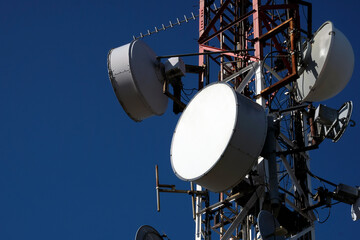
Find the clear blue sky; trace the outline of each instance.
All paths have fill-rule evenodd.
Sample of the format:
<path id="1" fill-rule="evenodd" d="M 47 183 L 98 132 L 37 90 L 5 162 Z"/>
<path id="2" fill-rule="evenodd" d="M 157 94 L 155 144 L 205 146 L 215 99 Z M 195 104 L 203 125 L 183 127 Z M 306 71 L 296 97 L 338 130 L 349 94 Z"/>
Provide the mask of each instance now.
<path id="1" fill-rule="evenodd" d="M 183 16 L 198 11 L 198 1 L 156 1 L 74 0 L 53 1 L 49 0 L 11 1 L 0 0 L 0 109 L 1 113 L 0 136 L 0 239 L 8 240 L 33 239 L 88 239 L 133 239 L 137 228 L 144 224 L 151 224 L 161 232 L 166 232 L 172 240 L 193 239 L 194 226 L 191 214 L 191 199 L 187 196 L 167 194 L 162 195 L 162 212 L 156 213 L 156 204 L 154 164 L 160 164 L 160 183 L 177 184 L 180 189 L 188 188 L 188 184 L 182 182 L 176 178 L 171 169 L 169 155 L 171 139 L 178 117 L 171 112 L 171 105 L 165 116 L 152 118 L 138 124 L 129 119 L 117 101 L 108 78 L 106 63 L 107 53 L 110 49 L 130 42 L 133 35 Z M 330 107 L 339 108 L 346 100 L 353 100 L 355 107 L 352 118 L 359 123 L 355 128 L 349 128 L 338 143 L 324 142 L 319 149 L 312 152 L 312 171 L 336 183 L 342 182 L 351 185 L 360 185 L 360 166 L 358 154 L 360 129 L 359 68 L 360 51 L 358 41 L 360 34 L 357 25 L 359 1 L 317 1 L 313 5 L 313 20 L 314 32 L 325 20 L 331 20 L 349 39 L 353 46 L 356 60 L 354 73 L 351 81 L 343 92 L 325 103 Z M 143 39 L 160 55 L 196 52 L 197 21 Z M 318 225 L 317 239 L 353 239 L 358 233 L 359 223 L 351 221 L 349 205 L 339 204 L 332 208 L 330 219 L 326 224 Z M 328 210 L 321 210 L 320 217 L 325 218 Z"/>

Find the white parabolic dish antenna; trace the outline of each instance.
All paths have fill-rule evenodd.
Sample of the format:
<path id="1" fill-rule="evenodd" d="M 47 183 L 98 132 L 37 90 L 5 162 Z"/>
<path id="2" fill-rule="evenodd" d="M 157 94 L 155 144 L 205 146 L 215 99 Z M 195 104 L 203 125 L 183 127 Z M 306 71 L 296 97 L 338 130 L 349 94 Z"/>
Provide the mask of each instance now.
<path id="1" fill-rule="evenodd" d="M 146 225 L 142 225 L 137 231 L 135 238 L 135 240 L 163 240 L 163 239 L 159 233 L 153 227 Z"/>
<path id="2" fill-rule="evenodd" d="M 331 21 L 329 21 L 324 23 L 314 35 L 313 39 L 310 42 L 310 47 L 304 50 L 305 61 L 306 67 L 304 72 L 297 81 L 299 100 L 313 102 L 326 100 L 334 96 L 343 90 L 349 81 L 352 75 L 354 67 L 354 54 L 351 44 L 342 32 L 335 28 Z"/>
<path id="3" fill-rule="evenodd" d="M 161 115 L 166 111 L 168 100 L 167 96 L 162 92 L 162 76 L 160 70 L 159 63 L 153 50 L 140 40 L 135 40 L 130 43 L 111 50 L 108 55 L 108 69 L 109 77 L 118 100 L 128 115 L 135 121 L 140 121 L 154 115 Z"/>
<path id="4" fill-rule="evenodd" d="M 220 192 L 231 188 L 239 183 L 251 169 L 257 160 L 263 147 L 267 131 L 267 120 L 264 110 L 261 106 L 242 95 L 234 91 L 234 89 L 225 83 L 216 83 L 208 86 L 196 94 L 190 102 L 182 114 L 178 122 L 172 139 L 171 148 L 171 162 L 174 173 L 181 179 L 187 181 L 192 181 L 214 192 Z"/>

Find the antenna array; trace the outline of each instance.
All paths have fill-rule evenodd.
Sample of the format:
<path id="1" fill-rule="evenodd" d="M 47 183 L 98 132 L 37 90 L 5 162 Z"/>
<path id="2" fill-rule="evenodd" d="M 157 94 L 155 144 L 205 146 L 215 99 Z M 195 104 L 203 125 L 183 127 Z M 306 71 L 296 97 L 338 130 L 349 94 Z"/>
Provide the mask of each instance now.
<path id="1" fill-rule="evenodd" d="M 156 166 L 156 186 L 158 206 L 160 211 L 160 192 L 191 194 L 196 240 L 210 240 L 213 233 L 218 234 L 221 240 L 234 239 L 252 240 L 257 239 L 290 239 L 315 240 L 315 209 L 322 206 L 330 207 L 332 199 L 352 205 L 353 220 L 360 219 L 359 206 L 360 190 L 344 184 L 335 184 L 313 174 L 309 168 L 310 158 L 307 151 L 315 149 L 327 138 L 337 142 L 342 136 L 348 125 L 354 125 L 351 117 L 353 106 L 351 101 L 347 102 L 338 110 L 322 105 L 315 106 L 315 101 L 324 101 L 341 92 L 350 80 L 354 66 L 353 50 L 345 35 L 329 22 L 324 23 L 313 36 L 311 19 L 312 11 L 311 3 L 297 0 L 279 1 L 220 0 L 220 8 L 212 1 L 200 0 L 198 17 L 191 13 L 191 17 L 176 21 L 135 37 L 133 42 L 110 51 L 108 58 L 108 67 L 110 79 L 117 97 L 127 114 L 136 122 L 152 116 L 163 114 L 167 108 L 167 96 L 174 101 L 173 110 L 176 114 L 183 112 L 177 124 L 171 143 L 171 163 L 174 173 L 182 180 L 190 182 L 190 190 L 177 190 L 174 185 L 159 184 L 158 168 Z M 199 53 L 157 57 L 153 51 L 139 39 L 181 24 L 199 18 Z M 198 74 L 197 94 L 185 94 L 182 79 L 188 74 Z M 311 177 L 335 187 L 333 192 L 322 186 L 313 193 Z M 198 66 L 185 64 L 181 57 L 198 56 Z M 307 7 L 306 21 L 300 25 L 300 7 Z M 180 100 L 192 97 L 187 105 Z M 215 200 L 210 197 L 209 191 L 217 195 Z"/>
<path id="2" fill-rule="evenodd" d="M 165 31 L 167 29 L 175 27 L 173 26 L 178 26 L 182 24 L 183 23 L 187 23 L 191 20 L 197 20 L 195 19 L 199 17 L 199 15 L 195 15 L 192 11 L 190 17 L 188 17 L 185 15 L 184 14 L 184 19 L 181 20 L 178 18 L 177 17 L 175 22 L 169 21 L 169 25 L 166 25 L 162 24 L 161 27 L 154 27 L 154 30 L 147 30 L 146 33 L 140 33 L 139 36 L 133 36 L 133 40 L 140 39 L 152 35 L 161 31 Z M 213 3 L 212 8 L 213 11 L 217 11 L 218 9 L 216 3 Z M 228 7 L 233 8 L 233 6 L 231 3 Z"/>
<path id="3" fill-rule="evenodd" d="M 162 24 L 161 27 L 154 27 L 154 30 L 147 30 L 147 32 L 145 33 L 140 33 L 140 35 L 138 36 L 133 36 L 133 40 L 140 39 L 162 31 L 164 31 L 170 28 L 172 28 L 176 26 L 180 26 L 183 23 L 187 23 L 192 20 L 197 20 L 195 19 L 199 16 L 197 15 L 195 15 L 192 11 L 190 17 L 188 17 L 185 15 L 184 14 L 184 19 L 180 20 L 178 17 L 175 22 L 169 21 L 169 25 Z"/>

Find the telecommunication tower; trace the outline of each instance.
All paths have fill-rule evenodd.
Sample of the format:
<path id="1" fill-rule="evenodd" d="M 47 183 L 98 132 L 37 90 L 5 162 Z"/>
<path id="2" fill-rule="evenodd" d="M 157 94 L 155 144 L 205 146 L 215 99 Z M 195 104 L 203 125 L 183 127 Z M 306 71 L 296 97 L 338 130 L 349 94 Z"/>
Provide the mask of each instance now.
<path id="1" fill-rule="evenodd" d="M 171 147 L 171 164 L 176 176 L 191 183 L 191 190 L 177 190 L 174 185 L 160 184 L 156 165 L 156 187 L 159 211 L 161 192 L 189 193 L 192 197 L 196 240 L 226 239 L 289 239 L 314 240 L 316 217 L 313 210 L 322 206 L 330 206 L 332 199 L 352 205 L 353 219 L 357 220 L 359 216 L 359 189 L 343 184 L 335 184 L 311 173 L 309 151 L 318 148 L 319 144 L 327 138 L 335 142 L 341 138 L 347 126 L 352 124 L 351 116 L 353 105 L 351 101 L 344 103 L 338 110 L 316 103 L 330 98 L 342 91 L 350 79 L 354 68 L 354 55 L 351 45 L 343 33 L 336 28 L 332 22 L 325 22 L 314 34 L 312 28 L 312 3 L 300 0 L 199 0 L 199 13 L 162 27 L 146 34 L 141 34 L 139 38 L 153 34 L 182 22 L 199 19 L 198 53 L 167 56 L 158 56 L 141 40 L 136 37 L 131 43 L 111 50 L 108 57 L 108 67 L 110 79 L 117 97 L 127 114 L 135 121 L 141 121 L 151 116 L 164 114 L 169 98 L 174 101 L 174 113 L 182 113 L 174 132 Z M 187 105 L 181 100 L 184 93 L 182 78 L 188 74 L 198 74 L 197 92 Z M 164 239 L 150 226 L 143 226 L 139 231 L 136 239 Z M 334 189 L 322 187 L 313 192 L 311 178 L 321 180 Z M 187 65 L 181 57 L 198 56 L 198 66 Z M 150 232 L 154 238 L 145 238 Z"/>

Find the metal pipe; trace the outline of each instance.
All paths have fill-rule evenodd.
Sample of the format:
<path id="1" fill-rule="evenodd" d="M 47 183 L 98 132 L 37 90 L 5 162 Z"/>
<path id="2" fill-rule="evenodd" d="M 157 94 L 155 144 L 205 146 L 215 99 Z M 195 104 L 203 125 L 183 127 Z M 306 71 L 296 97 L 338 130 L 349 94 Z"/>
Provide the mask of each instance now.
<path id="1" fill-rule="evenodd" d="M 274 118 L 272 116 L 268 116 L 268 127 L 267 134 L 264 147 L 264 157 L 268 160 L 269 178 L 269 186 L 270 190 L 269 192 L 271 204 L 274 209 L 278 208 L 280 204 L 280 201 L 278 185 L 277 165 L 276 160 L 276 135 L 277 129 L 274 122 Z"/>
<path id="2" fill-rule="evenodd" d="M 195 202 L 195 198 L 194 193 L 191 198 L 192 202 L 192 208 L 193 218 L 195 221 L 196 217 Z M 193 193 L 194 191 L 194 187 L 193 182 L 190 182 L 190 188 Z"/>
<path id="3" fill-rule="evenodd" d="M 159 186 L 159 180 L 158 169 L 158 165 L 155 165 L 156 182 L 156 188 L 157 204 L 157 212 L 160 212 L 160 201 Z"/>

